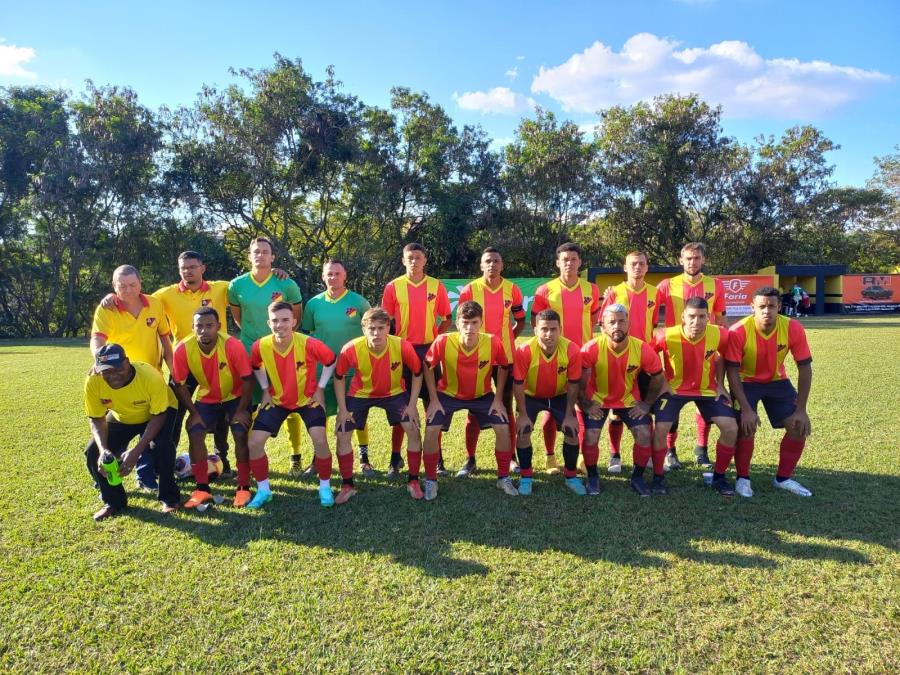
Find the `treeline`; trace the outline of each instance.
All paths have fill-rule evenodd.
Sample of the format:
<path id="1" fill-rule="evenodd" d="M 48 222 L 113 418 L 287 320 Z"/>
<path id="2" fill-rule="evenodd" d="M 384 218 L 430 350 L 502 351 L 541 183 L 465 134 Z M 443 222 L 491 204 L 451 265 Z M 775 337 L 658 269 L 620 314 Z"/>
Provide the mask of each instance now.
<path id="1" fill-rule="evenodd" d="M 695 97 L 662 96 L 652 102 L 602 111 L 593 134 L 540 109 L 521 122 L 511 143 L 498 150 L 480 127 L 459 127 L 425 94 L 394 88 L 389 109 L 369 106 L 344 90 L 331 71 L 318 82 L 296 61 L 277 56 L 269 69 L 235 71 L 241 84 L 221 89 L 204 86 L 192 108 L 149 110 L 128 88 L 89 86 L 76 98 L 61 90 L 24 87 L 0 88 L 0 336 L 72 336 L 86 333 L 95 303 L 108 290 L 112 268 L 126 261 L 141 268 L 146 291 L 176 280 L 176 255 L 189 247 L 206 255 L 210 278 L 230 278 L 245 270 L 246 241 L 260 233 L 276 241 L 278 264 L 294 275 L 307 297 L 318 291 L 321 260 L 335 255 L 346 261 L 352 286 L 373 298 L 400 269 L 399 250 L 405 242 L 420 241 L 430 250 L 429 272 L 444 277 L 476 276 L 480 248 L 492 243 L 503 250 L 509 276 L 551 276 L 554 247 L 566 239 L 581 243 L 591 264 L 615 264 L 631 248 L 646 249 L 656 264 L 673 264 L 683 241 L 704 240 L 710 245 L 713 272 L 746 272 L 774 263 L 840 262 L 860 271 L 885 271 L 900 263 L 898 155 L 884 157 L 867 189 L 834 187 L 825 154 L 836 146 L 813 126 L 790 128 L 779 138 L 760 138 L 748 146 L 723 135 L 719 111 Z"/>

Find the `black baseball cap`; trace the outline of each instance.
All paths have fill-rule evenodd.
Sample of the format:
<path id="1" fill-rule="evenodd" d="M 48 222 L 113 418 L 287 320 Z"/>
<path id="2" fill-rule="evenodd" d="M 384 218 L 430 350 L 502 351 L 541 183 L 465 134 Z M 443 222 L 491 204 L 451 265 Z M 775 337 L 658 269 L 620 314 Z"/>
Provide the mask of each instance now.
<path id="1" fill-rule="evenodd" d="M 120 367 L 127 359 L 124 349 L 120 345 L 113 343 L 107 343 L 98 350 L 95 355 L 95 371 L 99 372 Z"/>

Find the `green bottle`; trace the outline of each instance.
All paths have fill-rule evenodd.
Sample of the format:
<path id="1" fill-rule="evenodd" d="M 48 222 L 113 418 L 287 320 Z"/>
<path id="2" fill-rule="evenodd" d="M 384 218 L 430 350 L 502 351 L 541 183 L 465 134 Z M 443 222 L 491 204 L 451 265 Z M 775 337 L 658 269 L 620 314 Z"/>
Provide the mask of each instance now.
<path id="1" fill-rule="evenodd" d="M 112 453 L 106 452 L 101 459 L 101 465 L 107 475 L 107 481 L 110 486 L 122 485 L 122 478 L 119 474 L 119 461 Z"/>

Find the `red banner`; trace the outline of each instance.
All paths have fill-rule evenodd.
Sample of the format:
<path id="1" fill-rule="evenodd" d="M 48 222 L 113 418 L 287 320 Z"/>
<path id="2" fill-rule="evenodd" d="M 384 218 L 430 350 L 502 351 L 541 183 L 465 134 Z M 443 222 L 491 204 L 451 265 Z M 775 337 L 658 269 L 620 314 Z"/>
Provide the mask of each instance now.
<path id="1" fill-rule="evenodd" d="M 842 279 L 843 289 L 843 302 L 845 311 L 856 312 L 889 312 L 900 311 L 900 274 L 872 274 L 870 275 L 844 275 Z"/>
<path id="2" fill-rule="evenodd" d="M 770 275 L 716 275 L 722 281 L 725 291 L 726 313 L 729 317 L 747 316 L 751 313 L 752 295 L 755 290 L 761 286 L 774 286 L 774 277 Z"/>

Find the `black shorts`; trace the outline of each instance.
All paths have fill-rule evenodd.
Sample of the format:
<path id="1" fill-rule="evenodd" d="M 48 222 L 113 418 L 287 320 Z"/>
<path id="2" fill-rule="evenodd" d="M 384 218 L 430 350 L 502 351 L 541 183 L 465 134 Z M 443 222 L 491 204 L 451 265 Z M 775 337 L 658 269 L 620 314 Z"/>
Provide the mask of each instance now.
<path id="1" fill-rule="evenodd" d="M 377 407 L 383 409 L 387 416 L 388 425 L 394 426 L 404 421 L 408 421 L 408 417 L 404 415 L 404 411 L 409 401 L 409 394 L 406 392 L 392 396 L 368 398 L 349 396 L 345 397 L 348 410 L 354 417 L 345 423 L 343 431 L 347 432 L 357 429 L 365 428 L 370 408 Z"/>
<path id="2" fill-rule="evenodd" d="M 495 396 L 493 392 L 474 399 L 460 399 L 446 395 L 442 392 L 438 392 L 439 401 L 444 409 L 444 413 L 438 412 L 432 420 L 427 422 L 427 427 L 441 426 L 444 431 L 448 431 L 450 427 L 454 413 L 461 410 L 468 410 L 469 414 L 475 419 L 481 429 L 496 425 L 506 425 L 507 423 L 498 416 L 489 412 Z"/>
<path id="3" fill-rule="evenodd" d="M 743 383 L 744 392 L 752 408 L 756 410 L 759 402 L 762 401 L 767 416 L 773 428 L 783 428 L 786 419 L 795 413 L 797 405 L 797 393 L 789 379 L 785 379 L 766 383 Z M 733 407 L 740 419 L 740 407 L 738 402 L 734 401 Z"/>
<path id="4" fill-rule="evenodd" d="M 611 412 L 630 429 L 635 427 L 649 425 L 653 422 L 649 414 L 636 418 L 632 418 L 628 413 L 634 408 L 603 408 L 600 417 L 593 417 L 583 410 L 584 429 L 588 430 L 593 429 L 602 429 L 606 420 Z"/>
<path id="5" fill-rule="evenodd" d="M 736 415 L 724 397 L 702 397 L 673 395 L 666 393 L 659 398 L 653 407 L 653 413 L 657 422 L 677 423 L 682 408 L 688 403 L 693 402 L 704 419 L 708 424 L 715 417 L 725 417 L 735 419 Z"/>
<path id="6" fill-rule="evenodd" d="M 324 427 L 326 423 L 326 416 L 324 408 L 317 404 L 310 404 L 294 409 L 290 409 L 269 404 L 258 411 L 251 430 L 269 432 L 273 437 L 277 436 L 279 429 L 289 415 L 293 413 L 298 413 L 308 430 L 314 427 Z"/>
<path id="7" fill-rule="evenodd" d="M 423 380 L 419 398 L 424 401 L 426 408 L 430 401 L 430 396 L 424 382 L 424 369 L 428 367 L 425 360 L 425 355 L 432 344 L 412 345 L 421 362 L 421 366 L 423 375 Z M 413 374 L 404 363 L 403 370 L 403 375 L 406 393 L 411 391 Z M 441 370 L 439 364 L 434 370 L 435 382 L 439 382 L 441 377 Z"/>
<path id="8" fill-rule="evenodd" d="M 239 405 L 239 399 L 236 398 L 229 401 L 220 403 L 206 403 L 199 401 L 195 402 L 195 406 L 205 424 L 205 428 L 196 426 L 188 430 L 188 434 L 197 433 L 205 433 L 216 428 L 217 424 L 223 419 L 227 421 L 233 433 L 246 433 L 247 429 L 240 425 L 231 423 Z"/>
<path id="9" fill-rule="evenodd" d="M 551 398 L 534 398 L 525 394 L 526 412 L 534 425 L 539 413 L 545 411 L 549 412 L 556 423 L 557 430 L 562 430 L 562 424 L 566 414 L 567 394 L 564 393 Z"/>

